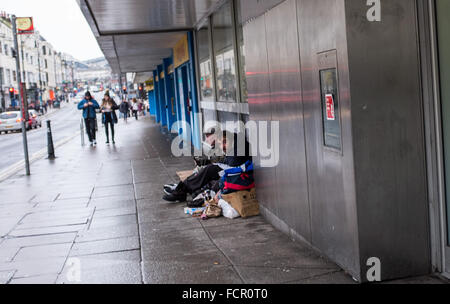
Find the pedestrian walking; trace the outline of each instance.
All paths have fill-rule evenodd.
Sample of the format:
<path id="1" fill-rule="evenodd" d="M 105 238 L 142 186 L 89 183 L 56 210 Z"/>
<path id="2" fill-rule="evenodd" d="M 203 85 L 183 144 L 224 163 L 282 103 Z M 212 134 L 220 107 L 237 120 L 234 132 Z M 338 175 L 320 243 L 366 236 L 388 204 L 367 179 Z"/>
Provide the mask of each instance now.
<path id="1" fill-rule="evenodd" d="M 138 120 L 139 104 L 136 98 L 133 98 L 132 102 L 132 106 L 133 114 L 134 115 L 136 120 Z"/>
<path id="2" fill-rule="evenodd" d="M 107 91 L 104 96 L 102 103 L 101 109 L 102 113 L 102 123 L 104 124 L 105 128 L 106 137 L 107 139 L 106 144 L 110 144 L 109 135 L 109 129 L 111 129 L 112 141 L 113 144 L 115 144 L 115 132 L 114 125 L 118 123 L 118 119 L 116 114 L 116 110 L 119 109 L 119 108 L 114 100 L 110 96 L 110 95 L 109 91 Z"/>
<path id="3" fill-rule="evenodd" d="M 96 109 L 100 109 L 98 102 L 92 97 L 89 91 L 85 93 L 85 97 L 78 105 L 78 109 L 83 111 L 83 117 L 85 121 L 86 130 L 91 146 L 97 145 L 96 138 Z"/>
<path id="4" fill-rule="evenodd" d="M 127 123 L 127 120 L 129 116 L 130 105 L 126 99 L 124 99 L 121 104 L 119 110 L 123 115 L 124 117 L 124 122 Z"/>

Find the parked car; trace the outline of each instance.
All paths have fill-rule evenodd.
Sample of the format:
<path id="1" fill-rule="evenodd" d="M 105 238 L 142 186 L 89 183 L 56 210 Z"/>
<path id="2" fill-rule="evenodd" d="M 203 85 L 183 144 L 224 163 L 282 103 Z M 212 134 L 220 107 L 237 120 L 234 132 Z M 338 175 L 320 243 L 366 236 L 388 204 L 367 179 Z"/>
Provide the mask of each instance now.
<path id="1" fill-rule="evenodd" d="M 36 123 L 38 127 L 42 127 L 42 122 L 40 117 L 40 113 L 35 110 L 31 110 L 29 111 L 30 113 L 30 117 L 34 118 L 36 121 Z"/>
<path id="2" fill-rule="evenodd" d="M 35 129 L 39 127 L 39 123 L 38 120 L 37 115 L 33 115 L 31 111 L 31 109 L 28 113 L 28 121 L 26 125 L 27 130 Z"/>
<path id="3" fill-rule="evenodd" d="M 15 111 L 13 112 L 7 112 L 0 114 L 0 132 L 6 132 L 21 131 L 22 127 L 22 115 L 20 111 Z"/>

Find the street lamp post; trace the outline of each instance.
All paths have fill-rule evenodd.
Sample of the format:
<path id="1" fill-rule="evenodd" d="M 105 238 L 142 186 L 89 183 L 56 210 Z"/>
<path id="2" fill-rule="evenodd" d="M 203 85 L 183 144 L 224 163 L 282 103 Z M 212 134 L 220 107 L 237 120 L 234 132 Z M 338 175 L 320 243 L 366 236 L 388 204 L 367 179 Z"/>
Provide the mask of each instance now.
<path id="1" fill-rule="evenodd" d="M 37 48 L 38 58 L 38 64 L 39 82 L 39 98 L 40 106 L 43 106 L 42 93 L 42 81 L 41 74 L 40 57 L 40 46 L 38 42 L 39 38 L 40 40 L 39 33 L 37 39 L 35 42 L 36 48 Z"/>
<path id="2" fill-rule="evenodd" d="M 20 108 L 22 115 L 22 124 L 23 146 L 24 150 L 25 162 L 26 175 L 30 176 L 30 168 L 28 150 L 27 138 L 26 129 L 25 122 L 26 124 L 26 113 L 27 109 L 24 109 L 24 103 L 22 91 L 21 72 L 20 66 L 19 49 L 18 43 L 17 32 L 16 16 L 14 14 L 12 17 L 12 23 L 14 40 L 15 52 L 16 65 L 17 75 L 17 79 L 19 87 L 18 91 Z"/>

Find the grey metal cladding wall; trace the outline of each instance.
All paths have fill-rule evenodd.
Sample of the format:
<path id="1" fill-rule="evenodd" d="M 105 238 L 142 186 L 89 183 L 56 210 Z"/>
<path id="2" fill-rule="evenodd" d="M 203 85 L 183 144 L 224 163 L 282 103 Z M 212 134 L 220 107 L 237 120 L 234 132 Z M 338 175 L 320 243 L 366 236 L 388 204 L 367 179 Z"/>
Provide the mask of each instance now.
<path id="1" fill-rule="evenodd" d="M 296 2 L 295 0 L 287 0 L 266 13 L 266 26 L 270 89 L 271 93 L 272 117 L 273 121 L 279 122 L 280 128 L 279 140 L 280 144 L 279 164 L 276 168 L 276 178 L 273 185 L 277 190 L 277 213 L 287 224 L 306 239 L 311 242 L 308 191 L 308 184 L 304 130 L 302 97 L 298 40 Z"/>
<path id="2" fill-rule="evenodd" d="M 266 12 L 280 3 L 284 1 L 285 0 L 240 0 L 241 12 L 241 18 L 240 23 L 244 23 L 250 19 L 263 15 Z"/>
<path id="3" fill-rule="evenodd" d="M 268 71 L 268 64 L 266 38 L 265 23 L 265 16 L 260 17 L 245 25 L 243 29 L 244 35 L 246 54 L 246 72 L 248 95 L 248 99 L 250 115 L 250 119 L 257 122 L 264 121 L 272 121 L 272 115 L 270 97 L 270 87 Z M 273 181 L 275 178 L 275 168 L 259 168 L 255 173 L 258 195 L 258 199 L 262 205 L 274 212 L 276 204 L 276 190 L 273 185 Z M 259 158 L 253 159 L 258 166 L 260 163 Z M 271 141 L 268 141 L 269 145 L 271 145 Z"/>
<path id="4" fill-rule="evenodd" d="M 420 75 L 416 1 L 410 0 L 396 0 L 382 1 L 381 22 L 368 22 L 365 12 L 368 8 L 363 1 L 347 0 L 346 5 L 352 104 L 352 113 L 359 226 L 361 253 L 361 263 L 365 263 L 368 257 L 380 257 L 382 264 L 382 275 L 384 280 L 398 277 L 424 274 L 430 271 L 430 255 L 424 138 Z"/>
<path id="5" fill-rule="evenodd" d="M 353 162 L 349 87 L 345 19 L 345 7 L 344 0 L 297 0 L 299 34 L 300 38 L 300 52 L 302 71 L 302 85 L 308 162 L 309 191 L 311 210 L 312 244 L 319 249 L 358 279 L 360 278 L 359 251 L 358 245 L 356 200 L 355 196 Z M 342 153 L 329 150 L 324 146 L 322 100 L 321 101 L 319 70 L 319 53 L 336 49 L 341 121 L 342 143 Z"/>

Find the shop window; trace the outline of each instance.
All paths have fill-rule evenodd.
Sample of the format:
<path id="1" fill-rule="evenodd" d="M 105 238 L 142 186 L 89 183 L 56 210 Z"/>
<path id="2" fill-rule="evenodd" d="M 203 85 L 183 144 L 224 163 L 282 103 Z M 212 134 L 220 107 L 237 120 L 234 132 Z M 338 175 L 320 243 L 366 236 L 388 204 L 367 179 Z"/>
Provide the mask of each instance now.
<path id="1" fill-rule="evenodd" d="M 236 28 L 237 34 L 236 32 L 238 46 L 239 64 L 240 81 L 241 99 L 241 103 L 248 103 L 248 95 L 246 78 L 245 63 L 245 49 L 243 29 L 241 11 L 241 6 L 240 2 L 236 2 Z M 242 0 L 240 1 L 246 1 Z"/>
<path id="2" fill-rule="evenodd" d="M 199 69 L 200 73 L 200 82 L 201 97 L 202 101 L 213 101 L 214 92 L 213 94 L 214 86 L 211 58 L 209 33 L 210 29 L 209 22 L 206 23 L 197 33 Z"/>
<path id="3" fill-rule="evenodd" d="M 233 19 L 232 6 L 230 2 L 227 2 L 221 9 L 212 16 L 213 32 L 213 45 L 216 73 L 216 91 L 217 101 L 222 102 L 237 102 L 236 93 L 236 71 L 235 58 L 233 26 Z"/>

